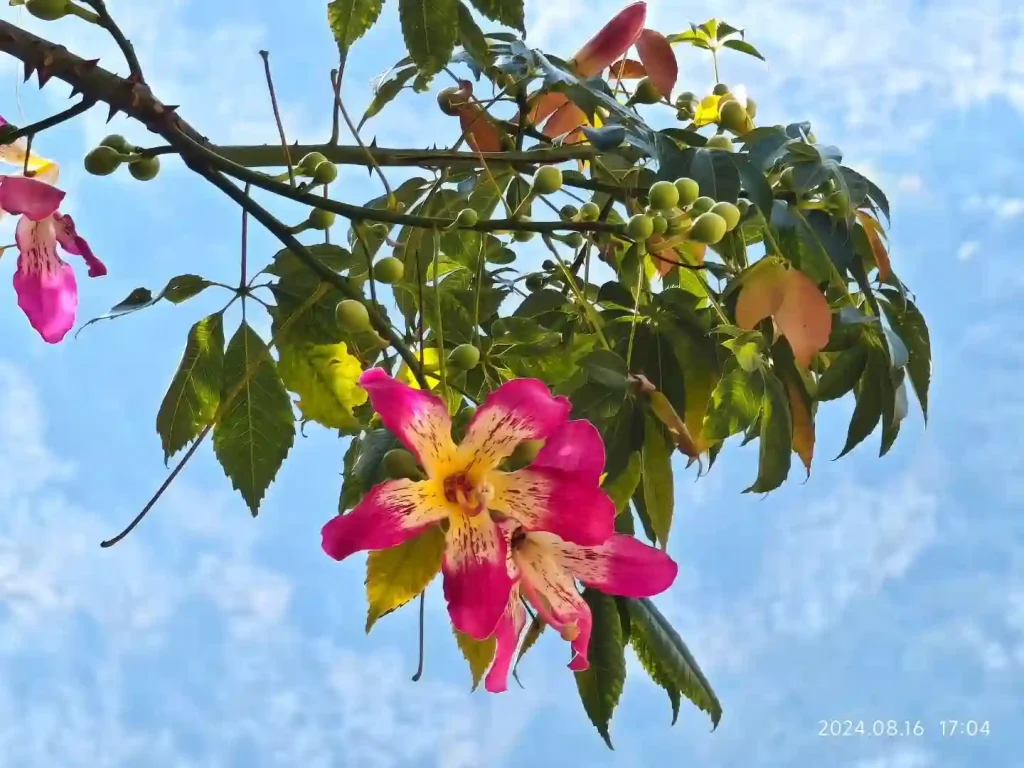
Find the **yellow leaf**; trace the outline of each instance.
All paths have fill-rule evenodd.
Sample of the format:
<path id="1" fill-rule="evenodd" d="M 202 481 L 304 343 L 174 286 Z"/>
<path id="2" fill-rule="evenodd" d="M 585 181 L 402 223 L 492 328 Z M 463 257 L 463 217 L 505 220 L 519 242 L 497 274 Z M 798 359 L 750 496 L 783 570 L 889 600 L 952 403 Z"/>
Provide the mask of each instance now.
<path id="1" fill-rule="evenodd" d="M 813 457 L 815 442 L 815 431 L 813 417 L 811 413 L 809 401 L 800 390 L 800 385 L 793 381 L 787 380 L 785 381 L 790 407 L 793 439 L 792 444 L 793 449 L 801 459 L 809 476 Z"/>
<path id="2" fill-rule="evenodd" d="M 494 657 L 496 649 L 496 639 L 492 636 L 483 641 L 477 640 L 468 635 L 453 628 L 457 643 L 463 655 L 469 664 L 473 682 L 471 690 L 476 690 L 488 669 Z"/>
<path id="3" fill-rule="evenodd" d="M 700 103 L 694 118 L 694 122 L 697 127 L 709 125 L 718 122 L 719 116 L 721 97 L 716 95 L 710 95 L 703 98 Z"/>
<path id="4" fill-rule="evenodd" d="M 367 393 L 356 382 L 363 371 L 358 359 L 349 353 L 344 342 L 335 344 L 314 345 L 310 344 L 284 344 L 280 349 L 279 374 L 286 387 L 300 398 L 297 404 L 304 417 L 330 428 L 346 430 L 357 428 L 359 424 L 353 413 L 353 408 L 367 402 Z"/>
<path id="5" fill-rule="evenodd" d="M 445 536 L 440 527 L 435 525 L 429 528 L 422 534 L 404 543 L 389 549 L 370 552 L 367 559 L 366 590 L 368 605 L 366 628 L 367 633 L 380 617 L 401 607 L 420 594 L 440 571 L 445 547 Z"/>
<path id="6" fill-rule="evenodd" d="M 437 375 L 440 367 L 440 359 L 438 350 L 434 347 L 424 347 L 422 356 L 424 373 L 432 390 L 440 385 L 440 380 Z M 418 382 L 406 364 L 403 362 L 398 371 L 397 378 L 415 389 L 419 389 L 420 387 Z M 417 360 L 420 356 L 417 352 Z"/>

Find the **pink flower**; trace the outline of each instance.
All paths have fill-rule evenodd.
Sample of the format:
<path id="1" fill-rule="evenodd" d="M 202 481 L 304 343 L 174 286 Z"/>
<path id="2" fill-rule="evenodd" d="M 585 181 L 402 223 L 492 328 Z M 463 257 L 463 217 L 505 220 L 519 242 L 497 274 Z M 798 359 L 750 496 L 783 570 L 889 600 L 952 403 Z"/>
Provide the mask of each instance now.
<path id="1" fill-rule="evenodd" d="M 592 626 L 591 611 L 577 589 L 576 580 L 611 595 L 637 598 L 653 596 L 667 589 L 677 576 L 678 566 L 668 555 L 627 535 L 615 534 L 596 546 L 581 546 L 546 532 L 528 532 L 507 522 L 504 529 L 509 536 L 511 569 L 518 581 L 513 589 L 505 612 L 494 631 L 497 646 L 494 660 L 485 680 L 485 688 L 492 693 L 506 691 L 508 674 L 526 618 L 520 597 L 523 592 L 545 622 L 571 643 L 574 655 L 569 667 L 576 672 L 589 668 L 588 649 Z M 569 471 L 590 471 L 593 478 L 594 457 L 599 457 L 598 475 L 603 467 L 604 453 L 599 433 L 587 422 L 570 422 L 546 443 L 544 451 L 550 449 L 551 466 L 559 466 Z M 595 515 L 595 510 L 577 507 L 574 512 L 581 517 Z M 615 512 L 613 508 L 600 510 L 612 525 Z"/>
<path id="2" fill-rule="evenodd" d="M 70 216 L 61 214 L 58 209 L 65 193 L 43 179 L 57 181 L 57 165 L 51 161 L 33 156 L 27 163 L 29 170 L 38 169 L 33 177 L 21 175 L 0 175 L 0 213 L 20 215 L 16 230 L 16 242 L 19 254 L 13 281 L 19 305 L 34 328 L 47 343 L 59 343 L 74 325 L 78 302 L 77 284 L 73 269 L 58 255 L 57 244 L 70 254 L 80 256 L 85 260 L 90 278 L 106 275 L 106 267 L 92 252 L 86 240 L 79 235 Z M 0 147 L 0 160 L 25 165 L 25 147 L 20 142 Z M 7 123 L 0 117 L 0 126 Z"/>
<path id="3" fill-rule="evenodd" d="M 446 520 L 446 549 L 442 565 L 444 590 L 453 626 L 478 640 L 489 637 L 505 612 L 514 581 L 508 565 L 508 541 L 491 512 L 513 520 L 527 532 L 550 531 L 563 540 L 584 546 L 600 545 L 613 534 L 614 505 L 597 483 L 604 460 L 603 444 L 586 466 L 568 464 L 561 458 L 562 443 L 548 439 L 566 430 L 578 430 L 583 422 L 567 422 L 570 406 L 566 398 L 553 396 L 543 381 L 519 378 L 499 386 L 476 412 L 460 445 L 456 446 L 451 437 L 451 422 L 445 403 L 435 395 L 407 386 L 380 369 L 370 369 L 359 378 L 381 420 L 417 458 L 428 478 L 422 481 L 399 479 L 380 483 L 348 514 L 334 518 L 322 528 L 323 550 L 338 561 L 357 551 L 389 549 Z M 529 467 L 513 472 L 500 471 L 497 467 L 523 440 L 549 440 Z"/>

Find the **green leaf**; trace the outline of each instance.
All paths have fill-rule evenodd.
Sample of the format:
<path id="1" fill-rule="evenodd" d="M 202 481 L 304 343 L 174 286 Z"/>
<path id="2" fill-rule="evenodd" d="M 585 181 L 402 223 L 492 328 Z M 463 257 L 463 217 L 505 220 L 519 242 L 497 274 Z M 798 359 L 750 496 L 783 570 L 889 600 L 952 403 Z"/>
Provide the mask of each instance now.
<path id="1" fill-rule="evenodd" d="M 407 84 L 410 79 L 416 75 L 417 71 L 415 65 L 400 69 L 389 78 L 380 83 L 374 90 L 374 97 L 361 118 L 356 129 L 360 130 L 367 121 L 381 112 L 390 102 L 394 100 Z"/>
<path id="2" fill-rule="evenodd" d="M 368 430 L 362 435 L 353 439 L 345 456 L 342 486 L 339 502 L 339 512 L 354 507 L 380 479 L 383 456 L 390 450 L 398 445 L 398 440 L 389 430 L 381 429 Z"/>
<path id="3" fill-rule="evenodd" d="M 332 0 L 328 4 L 328 22 L 337 43 L 340 52 L 346 53 L 353 43 L 363 36 L 376 22 L 382 10 L 383 0 Z"/>
<path id="4" fill-rule="evenodd" d="M 628 510 L 629 501 L 633 496 L 640 482 L 642 464 L 641 453 L 635 451 L 631 453 L 626 467 L 615 478 L 606 478 L 602 486 L 615 505 L 617 515 Z"/>
<path id="5" fill-rule="evenodd" d="M 253 516 L 257 515 L 262 500 L 294 442 L 295 424 L 290 398 L 278 374 L 275 363 L 265 342 L 244 320 L 228 343 L 224 358 L 224 373 L 221 394 L 221 414 L 213 430 L 213 448 L 217 458 L 234 488 L 240 492 Z"/>
<path id="6" fill-rule="evenodd" d="M 479 62 L 486 63 L 489 57 L 489 50 L 487 41 L 482 31 L 474 19 L 470 10 L 460 0 L 457 7 L 459 40 L 464 49 Z"/>
<path id="7" fill-rule="evenodd" d="M 869 355 L 863 346 L 855 346 L 836 355 L 829 366 L 818 381 L 814 399 L 820 401 L 827 401 L 837 399 L 852 391 L 863 372 Z"/>
<path id="8" fill-rule="evenodd" d="M 624 649 L 625 640 L 621 621 L 615 599 L 594 589 L 585 588 L 582 595 L 590 608 L 593 621 L 589 652 L 590 669 L 574 673 L 580 697 L 587 715 L 607 745 L 612 748 L 608 727 L 623 690 L 626 676 Z"/>
<path id="9" fill-rule="evenodd" d="M 928 416 L 928 398 L 932 369 L 930 335 L 924 316 L 912 301 L 901 296 L 899 292 L 893 289 L 883 289 L 882 293 L 889 300 L 882 302 L 882 307 L 888 321 L 907 347 L 910 356 L 907 368 L 912 386 L 919 401 L 926 421 Z"/>
<path id="10" fill-rule="evenodd" d="M 458 20 L 457 0 L 399 0 L 399 11 L 402 31 L 409 54 L 423 76 L 429 78 L 436 74 L 449 62 L 458 38 L 459 29 Z"/>
<path id="11" fill-rule="evenodd" d="M 740 192 L 740 176 L 735 163 L 731 158 L 730 153 L 718 150 L 700 148 L 695 150 L 690 169 L 690 175 L 699 185 L 701 195 L 707 196 L 717 201 L 736 202 Z"/>
<path id="12" fill-rule="evenodd" d="M 389 549 L 371 551 L 368 556 L 365 581 L 368 609 L 365 631 L 369 632 L 380 617 L 403 606 L 419 595 L 440 572 L 445 545 L 444 532 L 437 525 L 429 527 L 424 533 Z"/>
<path id="13" fill-rule="evenodd" d="M 75 336 L 89 326 L 101 320 L 118 318 L 152 306 L 164 299 L 174 304 L 179 304 L 197 295 L 213 284 L 200 276 L 192 274 L 182 274 L 170 279 L 163 289 L 154 296 L 149 289 L 140 287 L 132 290 L 128 296 L 116 305 L 107 313 L 91 319 L 80 327 Z"/>
<path id="14" fill-rule="evenodd" d="M 636 647 L 637 641 L 648 650 L 658 669 L 677 689 L 699 708 L 710 716 L 713 726 L 717 728 L 722 715 L 722 708 L 710 684 L 683 640 L 651 601 L 646 599 L 627 599 L 627 603 L 631 622 L 631 643 Z"/>
<path id="15" fill-rule="evenodd" d="M 644 504 L 657 540 L 663 550 L 667 547 L 668 538 L 672 522 L 674 503 L 674 480 L 671 465 L 672 444 L 666 439 L 659 421 L 649 413 L 645 417 L 645 436 L 641 453 L 642 471 L 642 483 Z"/>
<path id="16" fill-rule="evenodd" d="M 792 427 L 792 419 L 787 394 L 782 383 L 775 375 L 765 372 L 763 381 L 764 391 L 762 399 L 760 422 L 759 466 L 758 476 L 754 484 L 743 492 L 766 493 L 778 488 L 788 476 L 791 467 Z"/>
<path id="17" fill-rule="evenodd" d="M 525 36 L 524 15 L 524 0 L 471 0 L 472 5 L 485 17 L 518 31 Z"/>
<path id="18" fill-rule="evenodd" d="M 846 442 L 842 451 L 837 458 L 841 458 L 851 451 L 872 433 L 882 417 L 883 400 L 882 376 L 889 377 L 889 366 L 882 358 L 885 354 L 880 350 L 872 350 L 869 354 L 858 388 L 856 405 L 850 423 Z"/>
<path id="19" fill-rule="evenodd" d="M 483 678 L 494 657 L 496 649 L 496 640 L 493 635 L 483 641 L 479 640 L 459 631 L 453 627 L 453 632 L 460 650 L 469 665 L 472 677 L 472 690 L 476 690 Z"/>
<path id="20" fill-rule="evenodd" d="M 157 415 L 156 427 L 164 451 L 165 463 L 214 420 L 220 403 L 224 361 L 224 343 L 223 314 L 218 312 L 197 322 L 189 331 L 184 352 L 176 372 L 164 397 Z"/>
<path id="21" fill-rule="evenodd" d="M 757 58 L 765 62 L 766 60 L 763 55 L 752 45 L 742 40 L 732 39 L 723 42 L 722 45 L 727 48 L 738 51 Z"/>
<path id="22" fill-rule="evenodd" d="M 681 694 L 679 689 L 674 683 L 656 655 L 650 647 L 642 634 L 631 631 L 629 641 L 642 667 L 656 684 L 665 689 L 669 697 L 672 709 L 672 726 L 677 722 L 681 701 Z"/>
<path id="23" fill-rule="evenodd" d="M 515 309 L 514 314 L 520 317 L 534 317 L 561 310 L 567 306 L 569 300 L 560 292 L 550 288 L 544 288 L 528 295 L 519 306 Z"/>
<path id="24" fill-rule="evenodd" d="M 741 153 L 729 153 L 737 169 L 743 188 L 751 202 L 758 208 L 766 220 L 770 218 L 774 202 L 773 194 L 770 184 L 761 169 Z"/>
<path id="25" fill-rule="evenodd" d="M 349 353 L 344 343 L 327 345 L 299 344 L 284 344 L 280 348 L 278 370 L 285 387 L 301 397 L 297 404 L 304 418 L 333 429 L 352 432 L 360 426 L 359 421 L 353 414 L 353 408 L 367 402 L 367 392 L 356 383 L 363 370 L 358 360 Z"/>
<path id="26" fill-rule="evenodd" d="M 723 440 L 748 429 L 760 413 L 764 396 L 763 380 L 759 373 L 750 374 L 734 362 L 728 367 L 712 393 L 705 416 L 701 435 L 708 440 Z"/>
<path id="27" fill-rule="evenodd" d="M 314 244 L 306 246 L 306 251 L 325 267 L 336 272 L 351 271 L 355 274 L 366 273 L 365 258 L 358 258 L 349 250 L 334 244 Z M 293 252 L 287 249 L 281 249 L 274 257 L 273 262 L 262 271 L 280 278 L 290 278 L 294 277 L 310 279 L 310 268 Z"/>
<path id="28" fill-rule="evenodd" d="M 526 632 L 517 657 L 512 670 L 512 675 L 519 682 L 517 671 L 519 664 L 525 655 L 536 643 L 546 626 L 546 624 L 540 616 L 534 616 Z"/>

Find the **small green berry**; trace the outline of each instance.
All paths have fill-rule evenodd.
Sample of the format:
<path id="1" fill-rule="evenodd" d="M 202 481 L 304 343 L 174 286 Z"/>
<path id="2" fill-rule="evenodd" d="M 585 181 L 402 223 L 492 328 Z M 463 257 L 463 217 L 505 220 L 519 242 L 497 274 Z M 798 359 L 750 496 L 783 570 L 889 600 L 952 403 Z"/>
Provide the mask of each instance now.
<path id="1" fill-rule="evenodd" d="M 675 185 L 679 196 L 678 205 L 684 207 L 692 204 L 700 196 L 700 190 L 698 182 L 691 178 L 683 177 L 675 180 Z"/>
<path id="2" fill-rule="evenodd" d="M 534 176 L 533 183 L 533 190 L 540 195 L 549 195 L 558 192 L 562 187 L 563 181 L 562 172 L 557 166 L 549 165 L 539 167 Z"/>
<path id="3" fill-rule="evenodd" d="M 684 91 L 678 95 L 675 101 L 675 106 L 679 109 L 689 108 L 689 105 L 696 100 L 696 95 L 690 91 Z"/>
<path id="4" fill-rule="evenodd" d="M 645 104 L 654 104 L 660 102 L 663 98 L 661 93 L 649 78 L 645 76 L 638 84 L 631 99 L 632 103 Z"/>
<path id="5" fill-rule="evenodd" d="M 597 204 L 593 202 L 585 202 L 580 208 L 579 214 L 582 221 L 590 222 L 595 221 L 599 218 L 601 210 Z"/>
<path id="6" fill-rule="evenodd" d="M 710 213 L 716 214 L 720 216 L 726 221 L 727 231 L 732 231 L 739 223 L 741 216 L 740 209 L 735 205 L 731 203 L 722 201 L 717 203 L 710 209 Z"/>
<path id="7" fill-rule="evenodd" d="M 129 164 L 129 173 L 136 179 L 142 181 L 148 181 L 154 179 L 158 174 L 160 170 L 160 162 L 158 157 L 142 157 L 132 161 Z"/>
<path id="8" fill-rule="evenodd" d="M 746 216 L 749 210 L 751 203 L 747 200 L 742 198 L 738 200 L 737 205 L 741 215 L 741 219 Z"/>
<path id="9" fill-rule="evenodd" d="M 652 217 L 654 235 L 662 235 L 668 230 L 668 220 L 662 215 L 656 215 Z"/>
<path id="10" fill-rule="evenodd" d="M 564 242 L 570 247 L 574 249 L 580 248 L 584 242 L 584 236 L 579 232 L 573 232 L 567 235 Z"/>
<path id="11" fill-rule="evenodd" d="M 404 274 L 404 265 L 402 261 L 392 256 L 388 256 L 381 259 L 374 264 L 373 269 L 373 275 L 376 280 L 385 284 L 394 284 L 400 281 Z"/>
<path id="12" fill-rule="evenodd" d="M 638 241 L 646 241 L 654 232 L 654 226 L 652 217 L 646 214 L 636 214 L 630 218 L 627 224 L 627 235 L 632 239 Z"/>
<path id="13" fill-rule="evenodd" d="M 513 232 L 513 239 L 518 242 L 529 242 L 535 237 L 536 233 L 534 231 L 518 229 Z"/>
<path id="14" fill-rule="evenodd" d="M 86 171 L 92 175 L 103 176 L 113 173 L 120 165 L 122 161 L 118 151 L 108 146 L 99 146 L 86 154 L 83 164 Z"/>
<path id="15" fill-rule="evenodd" d="M 732 139 L 722 134 L 718 134 L 709 138 L 707 142 L 706 147 L 710 149 L 714 149 L 726 151 L 732 151 L 733 147 Z"/>
<path id="16" fill-rule="evenodd" d="M 534 274 L 526 277 L 524 284 L 527 290 L 533 292 L 541 290 L 544 286 L 544 279 L 538 275 Z"/>
<path id="17" fill-rule="evenodd" d="M 300 173 L 307 176 L 312 176 L 315 172 L 317 167 L 322 163 L 329 162 L 325 156 L 319 152 L 311 152 L 302 157 L 295 169 Z"/>
<path id="18" fill-rule="evenodd" d="M 719 122 L 721 126 L 735 134 L 741 134 L 745 133 L 752 127 L 751 123 L 751 119 L 746 110 L 738 101 L 729 101 L 721 106 L 719 114 Z"/>
<path id="19" fill-rule="evenodd" d="M 560 209 L 560 213 L 562 217 L 568 220 L 572 220 L 579 214 L 579 210 L 575 205 L 567 204 Z"/>
<path id="20" fill-rule="evenodd" d="M 335 213 L 318 208 L 311 211 L 307 219 L 310 228 L 318 230 L 326 230 L 332 226 L 336 217 Z"/>
<path id="21" fill-rule="evenodd" d="M 312 174 L 312 181 L 316 184 L 329 184 L 336 180 L 338 173 L 338 169 L 336 165 L 329 161 L 322 161 L 315 169 Z"/>
<path id="22" fill-rule="evenodd" d="M 471 344 L 459 344 L 449 355 L 449 362 L 452 367 L 462 370 L 470 370 L 476 367 L 480 359 L 480 352 L 478 348 Z"/>
<path id="23" fill-rule="evenodd" d="M 714 86 L 712 93 L 717 96 L 726 96 L 729 92 L 729 86 L 723 83 L 719 83 Z"/>
<path id="24" fill-rule="evenodd" d="M 24 4 L 30 14 L 42 20 L 49 21 L 60 19 L 68 14 L 68 0 L 29 0 Z"/>
<path id="25" fill-rule="evenodd" d="M 122 154 L 130 154 L 134 148 L 122 135 L 112 134 L 105 137 L 99 144 L 99 146 L 111 148 Z"/>
<path id="26" fill-rule="evenodd" d="M 465 228 L 469 228 L 475 226 L 479 221 L 479 215 L 476 210 L 470 208 L 466 208 L 461 210 L 457 216 L 456 221 L 457 226 Z"/>
<path id="27" fill-rule="evenodd" d="M 361 301 L 350 299 L 346 299 L 338 303 L 336 310 L 336 317 L 338 322 L 344 329 L 352 331 L 359 331 L 368 329 L 370 326 L 370 320 L 368 311 Z"/>
<path id="28" fill-rule="evenodd" d="M 716 202 L 713 198 L 706 196 L 700 196 L 690 206 L 691 215 L 698 215 L 710 211 Z"/>
<path id="29" fill-rule="evenodd" d="M 687 236 L 692 241 L 707 244 L 715 244 L 721 241 L 727 231 L 727 225 L 725 219 L 715 213 L 708 212 L 700 215 L 694 222 Z"/>
<path id="30" fill-rule="evenodd" d="M 397 448 L 389 451 L 384 455 L 381 466 L 384 476 L 390 479 L 417 479 L 423 475 L 416 459 L 412 453 L 405 449 Z"/>
<path id="31" fill-rule="evenodd" d="M 665 210 L 674 207 L 679 203 L 680 195 L 679 191 L 674 183 L 667 181 L 657 181 L 650 187 L 648 195 L 649 203 L 650 207 L 656 210 Z"/>

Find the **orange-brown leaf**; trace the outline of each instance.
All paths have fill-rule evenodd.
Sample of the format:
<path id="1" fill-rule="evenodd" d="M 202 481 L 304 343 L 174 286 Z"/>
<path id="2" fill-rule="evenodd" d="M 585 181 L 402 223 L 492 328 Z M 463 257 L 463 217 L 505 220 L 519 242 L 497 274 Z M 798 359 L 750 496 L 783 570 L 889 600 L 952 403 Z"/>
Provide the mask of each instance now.
<path id="1" fill-rule="evenodd" d="M 589 122 L 586 113 L 572 102 L 568 100 L 552 115 L 543 128 L 544 136 L 553 137 L 569 133 Z"/>
<path id="2" fill-rule="evenodd" d="M 752 267 L 741 288 L 736 307 L 736 320 L 739 327 L 745 330 L 753 330 L 763 319 L 775 315 L 781 306 L 785 295 L 786 269 L 778 262 L 759 262 Z"/>
<path id="3" fill-rule="evenodd" d="M 531 98 L 529 119 L 532 124 L 538 125 L 554 113 L 564 105 L 569 102 L 569 98 L 564 93 L 556 92 L 538 93 Z M 513 122 L 518 121 L 518 114 L 514 117 Z"/>
<path id="4" fill-rule="evenodd" d="M 625 80 L 640 79 L 647 75 L 645 68 L 640 62 L 630 59 L 623 59 L 613 64 L 610 70 L 610 79 L 618 79 Z"/>
<path id="5" fill-rule="evenodd" d="M 785 383 L 789 400 L 792 424 L 792 447 L 801 459 L 809 476 L 813 457 L 815 442 L 815 429 L 809 401 L 802 391 L 799 383 L 787 379 Z"/>
<path id="6" fill-rule="evenodd" d="M 892 273 L 890 258 L 883 239 L 884 233 L 879 222 L 869 214 L 863 211 L 857 211 L 857 216 L 864 230 L 873 253 L 878 272 L 879 280 L 885 282 L 891 277 Z"/>
<path id="7" fill-rule="evenodd" d="M 458 113 L 463 131 L 467 136 L 467 142 L 474 151 L 483 152 L 501 152 L 504 148 L 502 134 L 486 113 L 479 105 L 469 104 L 459 108 Z"/>
<path id="8" fill-rule="evenodd" d="M 648 76 L 661 95 L 666 97 L 670 96 L 678 76 L 678 63 L 671 45 L 662 33 L 649 29 L 644 29 L 640 34 L 635 43 L 639 56 Z"/>
<path id="9" fill-rule="evenodd" d="M 784 291 L 781 304 L 773 315 L 779 330 L 788 340 L 798 364 L 806 368 L 814 355 L 827 345 L 832 327 L 831 311 L 827 300 L 813 280 L 797 269 L 790 269 L 785 275 L 782 283 Z"/>

